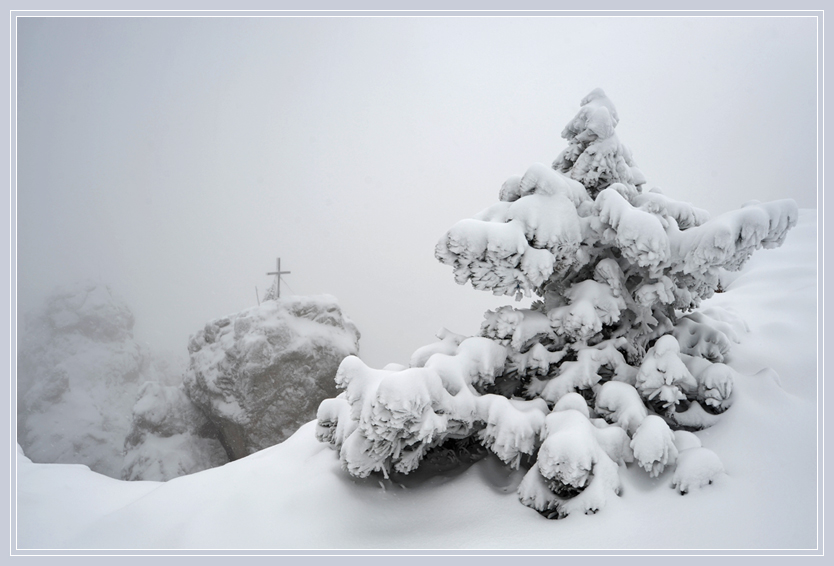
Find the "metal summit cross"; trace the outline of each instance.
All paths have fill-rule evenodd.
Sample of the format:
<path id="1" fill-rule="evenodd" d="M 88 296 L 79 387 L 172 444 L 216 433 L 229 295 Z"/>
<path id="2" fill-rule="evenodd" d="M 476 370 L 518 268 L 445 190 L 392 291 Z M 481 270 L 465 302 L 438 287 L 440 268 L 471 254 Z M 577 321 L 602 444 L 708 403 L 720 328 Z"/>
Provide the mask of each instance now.
<path id="1" fill-rule="evenodd" d="M 290 274 L 290 271 L 281 271 L 281 261 L 280 256 L 277 260 L 277 268 L 276 272 L 268 272 L 267 275 L 276 275 L 276 298 L 280 298 L 280 281 L 281 275 L 286 274 Z"/>

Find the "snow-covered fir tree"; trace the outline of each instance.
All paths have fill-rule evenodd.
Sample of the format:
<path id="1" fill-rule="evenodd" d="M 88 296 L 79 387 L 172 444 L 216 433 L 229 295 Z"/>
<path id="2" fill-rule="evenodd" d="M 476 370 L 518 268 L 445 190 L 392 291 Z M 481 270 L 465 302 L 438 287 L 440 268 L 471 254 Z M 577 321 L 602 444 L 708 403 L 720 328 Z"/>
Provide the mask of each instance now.
<path id="1" fill-rule="evenodd" d="M 594 513 L 620 491 L 619 469 L 627 465 L 637 465 L 653 477 L 674 468 L 672 483 L 681 493 L 709 484 L 724 470 L 718 457 L 689 432 L 711 426 L 732 404 L 734 370 L 722 362 L 736 336 L 729 316 L 696 310 L 718 287 L 721 270 L 739 270 L 756 249 L 778 247 L 798 218 L 797 206 L 792 200 L 758 203 L 713 218 L 705 211 L 654 190 L 644 191 L 645 177 L 615 132 L 619 117 L 613 104 L 599 88 L 581 101 L 581 108 L 561 134 L 569 144 L 550 167 L 535 163 L 522 175 L 509 178 L 500 189 L 498 202 L 472 218 L 458 222 L 438 241 L 435 257 L 452 268 L 457 282 L 500 295 L 538 297 L 527 309 L 505 306 L 486 313 L 479 336 L 467 337 L 443 330 L 439 341 L 415 351 L 408 367 L 369 368 L 355 355 L 344 359 L 335 377 L 342 394 L 319 405 L 317 437 L 339 451 L 342 467 L 355 477 L 411 473 L 436 449 L 458 443 L 483 445 L 509 466 L 528 470 L 517 491 L 521 502 L 554 519 L 576 512 Z"/>

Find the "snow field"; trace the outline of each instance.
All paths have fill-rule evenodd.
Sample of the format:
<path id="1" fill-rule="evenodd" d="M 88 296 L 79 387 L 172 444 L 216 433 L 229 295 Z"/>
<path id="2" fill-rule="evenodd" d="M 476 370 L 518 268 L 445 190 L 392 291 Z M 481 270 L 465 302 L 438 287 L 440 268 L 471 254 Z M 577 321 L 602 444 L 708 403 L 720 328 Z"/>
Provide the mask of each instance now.
<path id="1" fill-rule="evenodd" d="M 227 465 L 165 482 L 123 482 L 104 477 L 78 465 L 36 464 L 18 455 L 18 548 L 378 549 L 805 549 L 817 546 L 816 281 L 816 210 L 801 210 L 799 221 L 781 248 L 758 252 L 725 289 L 702 305 L 731 308 L 749 326 L 724 362 L 737 371 L 733 404 L 713 427 L 696 433 L 704 447 L 718 454 L 726 471 L 711 484 L 683 495 L 671 487 L 674 471 L 669 468 L 653 479 L 635 464 L 620 469 L 621 493 L 595 515 L 574 514 L 560 521 L 549 521 L 518 502 L 516 491 L 522 472 L 504 469 L 493 455 L 457 475 L 412 479 L 405 487 L 378 478 L 355 479 L 341 470 L 335 453 L 315 438 L 315 423 L 308 423 L 283 443 Z"/>

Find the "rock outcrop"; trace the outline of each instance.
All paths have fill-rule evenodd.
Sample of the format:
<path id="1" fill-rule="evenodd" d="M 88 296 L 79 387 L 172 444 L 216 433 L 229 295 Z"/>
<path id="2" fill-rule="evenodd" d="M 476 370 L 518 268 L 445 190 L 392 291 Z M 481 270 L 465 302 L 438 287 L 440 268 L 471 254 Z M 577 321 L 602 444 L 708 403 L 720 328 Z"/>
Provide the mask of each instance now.
<path id="1" fill-rule="evenodd" d="M 211 321 L 189 341 L 190 365 L 174 356 L 156 356 L 133 339 L 134 317 L 127 305 L 104 285 L 88 281 L 56 289 L 41 310 L 26 317 L 20 327 L 18 357 L 18 442 L 31 460 L 40 463 L 77 463 L 114 478 L 161 481 L 215 467 L 283 441 L 305 423 L 314 419 L 319 402 L 336 394 L 334 375 L 343 358 L 358 352 L 359 333 L 331 296 L 274 299 L 239 313 Z"/>
<path id="2" fill-rule="evenodd" d="M 217 427 L 189 400 L 182 386 L 168 386 L 156 381 L 148 381 L 140 388 L 137 400 L 133 408 L 132 425 L 124 443 L 125 453 L 121 477 L 125 480 L 146 480 L 163 481 L 225 464 L 230 460 L 219 441 Z"/>
<path id="3" fill-rule="evenodd" d="M 90 280 L 58 288 L 49 298 L 42 309 L 23 318 L 18 329 L 17 402 L 18 441 L 31 461 L 42 463 L 66 463 L 85 464 L 95 471 L 113 477 L 120 477 L 124 439 L 131 425 L 130 415 L 137 391 L 150 365 L 148 351 L 133 339 L 134 317 L 125 302 L 113 294 L 107 286 Z"/>
<path id="4" fill-rule="evenodd" d="M 230 461 L 283 441 L 303 424 L 315 418 L 318 405 L 322 400 L 337 394 L 334 377 L 340 363 L 345 357 L 358 352 L 359 333 L 354 324 L 343 314 L 334 297 L 324 295 L 311 297 L 295 296 L 262 302 L 260 306 L 211 321 L 191 338 L 189 345 L 191 360 L 183 380 L 184 393 L 216 428 L 216 434 Z"/>

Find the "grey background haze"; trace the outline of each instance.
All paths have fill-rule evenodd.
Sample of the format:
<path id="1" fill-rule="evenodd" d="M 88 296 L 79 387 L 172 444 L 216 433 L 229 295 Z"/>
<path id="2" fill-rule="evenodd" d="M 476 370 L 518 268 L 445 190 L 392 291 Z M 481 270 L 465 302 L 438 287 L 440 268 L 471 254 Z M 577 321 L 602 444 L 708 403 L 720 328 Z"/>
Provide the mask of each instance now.
<path id="1" fill-rule="evenodd" d="M 502 182 L 535 162 L 550 163 L 566 145 L 559 134 L 590 89 L 603 87 L 621 115 L 617 132 L 654 188 L 718 214 L 754 199 L 794 198 L 803 209 L 817 207 L 816 20 L 810 17 L 556 17 L 370 18 L 23 18 L 18 25 L 18 176 L 17 180 L 18 308 L 21 313 L 37 305 L 56 284 L 87 277 L 104 282 L 128 301 L 137 318 L 136 338 L 185 357 L 187 338 L 211 319 L 255 305 L 255 287 L 264 295 L 279 254 L 293 293 L 335 295 L 362 332 L 361 355 L 372 366 L 404 362 L 442 326 L 463 334 L 477 333 L 484 310 L 513 302 L 454 284 L 451 269 L 434 260 L 434 245 L 448 228 L 495 202 Z"/>

